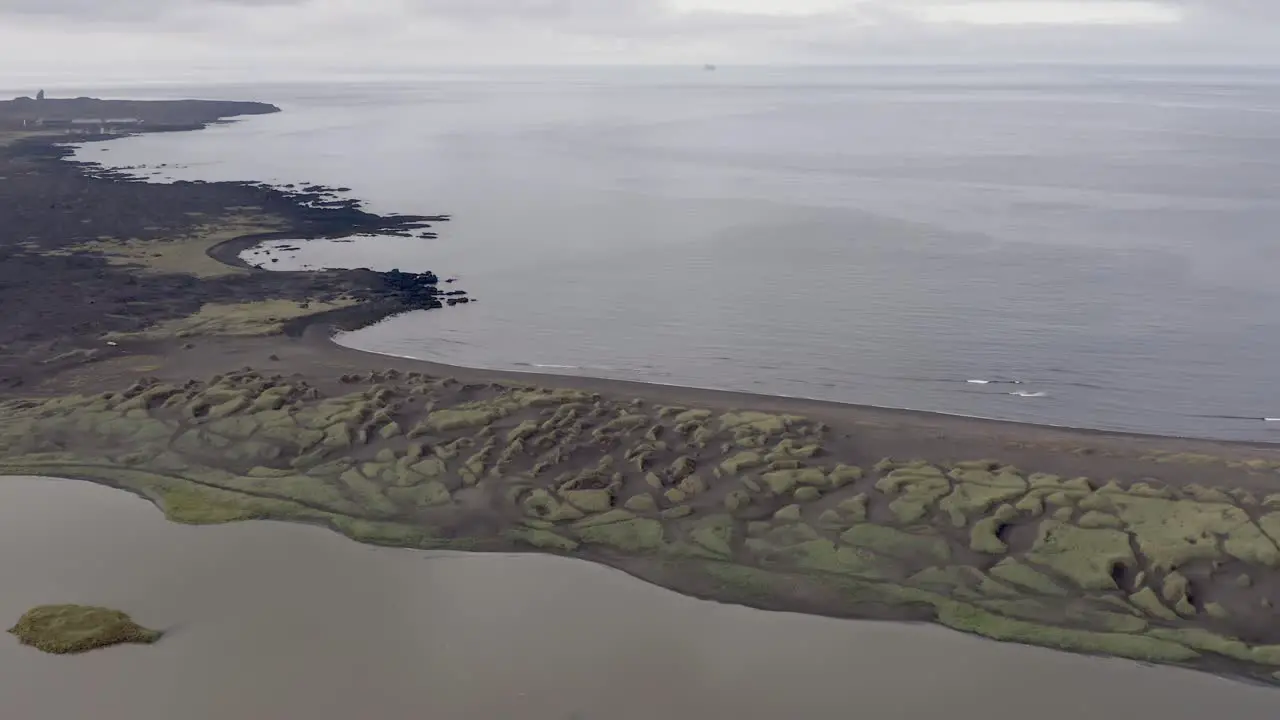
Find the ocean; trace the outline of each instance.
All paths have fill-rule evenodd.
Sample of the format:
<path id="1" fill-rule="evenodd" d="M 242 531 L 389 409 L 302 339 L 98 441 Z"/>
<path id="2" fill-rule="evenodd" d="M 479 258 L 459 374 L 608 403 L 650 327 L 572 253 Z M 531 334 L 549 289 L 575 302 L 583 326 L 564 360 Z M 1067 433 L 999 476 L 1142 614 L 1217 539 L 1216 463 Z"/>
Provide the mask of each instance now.
<path id="1" fill-rule="evenodd" d="M 153 179 L 250 180 L 342 186 L 376 213 L 451 214 L 438 239 L 362 238 L 352 243 L 316 242 L 278 254 L 277 268 L 343 266 L 437 271 L 479 299 L 473 306 L 406 314 L 339 338 L 347 346 L 452 364 L 689 385 L 1090 428 L 1261 441 L 1280 441 L 1280 389 L 1275 377 L 1280 344 L 1280 71 L 1240 68 L 976 67 L 722 68 L 711 73 L 700 68 L 482 69 L 283 85 L 59 89 L 50 92 L 149 98 L 192 96 L 273 102 L 286 111 L 188 133 L 140 136 L 84 147 L 78 156 Z"/>

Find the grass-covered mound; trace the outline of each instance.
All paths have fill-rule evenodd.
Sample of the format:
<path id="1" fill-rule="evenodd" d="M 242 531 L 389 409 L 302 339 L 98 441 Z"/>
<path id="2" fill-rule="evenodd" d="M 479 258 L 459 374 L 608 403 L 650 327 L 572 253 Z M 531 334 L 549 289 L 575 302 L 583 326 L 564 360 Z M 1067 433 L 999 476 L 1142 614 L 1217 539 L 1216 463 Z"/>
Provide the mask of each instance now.
<path id="1" fill-rule="evenodd" d="M 163 633 L 137 625 L 126 613 L 99 607 L 72 605 L 46 605 L 29 610 L 8 632 L 14 635 L 24 644 L 48 653 L 59 654 L 72 654 L 125 643 L 150 644 L 159 640 Z"/>

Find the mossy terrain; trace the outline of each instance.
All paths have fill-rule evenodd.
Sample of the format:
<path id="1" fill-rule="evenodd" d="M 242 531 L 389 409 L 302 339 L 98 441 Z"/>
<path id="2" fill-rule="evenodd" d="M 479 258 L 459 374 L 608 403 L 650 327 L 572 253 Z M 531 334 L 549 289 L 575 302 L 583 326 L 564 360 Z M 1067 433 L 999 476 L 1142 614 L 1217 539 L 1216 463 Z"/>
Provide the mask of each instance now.
<path id="1" fill-rule="evenodd" d="M 1021 469 L 993 460 L 869 460 L 846 452 L 824 425 L 799 416 L 650 406 L 641 400 L 609 400 L 585 391 L 475 384 L 394 371 L 342 376 L 322 384 L 247 370 L 178 385 L 144 377 L 128 388 L 102 394 L 18 400 L 0 404 L 0 474 L 37 474 L 94 480 L 148 497 L 178 522 L 213 523 L 269 518 L 323 524 L 363 542 L 417 548 L 525 549 L 577 555 L 618 564 L 648 558 L 667 567 L 687 567 L 724 598 L 780 607 L 800 596 L 826 598 L 817 610 L 851 616 L 884 616 L 886 609 L 996 639 L 1232 672 L 1271 682 L 1280 667 L 1280 629 L 1272 608 L 1280 599 L 1280 499 L 1230 488 L 1063 477 Z M 1269 466 L 1260 481 L 1280 480 Z"/>
<path id="2" fill-rule="evenodd" d="M 51 654 L 73 654 L 120 644 L 151 644 L 159 640 L 163 633 L 139 626 L 124 612 L 97 607 L 74 605 L 49 605 L 37 607 L 24 614 L 8 632 L 16 636 L 21 643 Z"/>
<path id="3" fill-rule="evenodd" d="M 123 239 L 104 237 L 57 251 L 65 254 L 85 252 L 99 253 L 113 264 L 130 266 L 146 273 L 182 273 L 204 278 L 243 274 L 247 270 L 223 263 L 209 256 L 207 251 L 222 242 L 247 235 L 279 231 L 284 224 L 281 219 L 262 215 L 257 208 L 243 208 L 241 213 L 219 218 L 217 223 L 199 226 L 183 237 L 148 240 L 135 238 Z"/>
<path id="4" fill-rule="evenodd" d="M 238 337 L 272 335 L 281 333 L 287 321 L 356 304 L 355 299 L 339 298 L 329 302 L 304 302 L 288 300 L 267 300 L 243 303 L 210 303 L 203 305 L 199 311 L 187 317 L 163 322 L 143 332 L 107 335 L 107 339 L 139 338 L 146 339 L 181 338 L 200 335 Z"/>

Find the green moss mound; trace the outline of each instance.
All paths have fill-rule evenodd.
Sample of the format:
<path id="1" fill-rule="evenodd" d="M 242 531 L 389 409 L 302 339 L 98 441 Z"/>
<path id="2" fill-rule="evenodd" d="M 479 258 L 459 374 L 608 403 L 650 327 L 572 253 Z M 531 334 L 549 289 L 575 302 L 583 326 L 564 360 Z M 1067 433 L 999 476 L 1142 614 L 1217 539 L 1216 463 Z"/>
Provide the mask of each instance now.
<path id="1" fill-rule="evenodd" d="M 406 385 L 393 375 L 343 376 L 342 385 L 379 384 L 334 392 L 243 372 L 175 386 L 144 378 L 123 393 L 0 402 L 0 473 L 79 478 L 129 490 L 152 500 L 174 521 L 205 524 L 264 519 L 319 524 L 364 543 L 416 548 L 545 551 L 673 566 L 706 567 L 706 589 L 721 588 L 727 597 L 777 607 L 811 602 L 855 617 L 901 606 L 916 616 L 997 639 L 1178 664 L 1228 659 L 1268 675 L 1280 666 L 1280 647 L 1247 644 L 1275 638 L 1262 626 L 1280 564 L 1280 496 L 1225 489 L 1228 478 L 1213 478 L 1214 487 L 1063 477 L 1020 470 L 995 460 L 953 463 L 936 458 L 868 463 L 870 448 L 823 440 L 831 429 L 794 416 L 670 408 L 637 415 L 638 405 L 582 393 L 412 378 Z M 86 647 L 132 640 L 91 640 Z"/>
<path id="2" fill-rule="evenodd" d="M 49 605 L 35 608 L 27 612 L 8 632 L 16 636 L 21 643 L 51 654 L 72 654 L 125 643 L 150 644 L 160 640 L 162 632 L 151 630 L 134 623 L 128 615 L 122 612 L 98 607 L 71 605 Z"/>

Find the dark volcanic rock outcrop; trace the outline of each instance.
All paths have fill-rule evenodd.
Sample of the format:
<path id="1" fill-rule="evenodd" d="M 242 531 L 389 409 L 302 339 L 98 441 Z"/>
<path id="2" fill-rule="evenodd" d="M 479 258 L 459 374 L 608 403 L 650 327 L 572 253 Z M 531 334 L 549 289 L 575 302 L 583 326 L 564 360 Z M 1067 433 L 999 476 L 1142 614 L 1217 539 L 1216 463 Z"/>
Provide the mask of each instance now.
<path id="1" fill-rule="evenodd" d="M 0 126 L 20 126 L 41 121 L 55 123 L 83 119 L 106 120 L 140 120 L 140 128 L 152 131 L 163 129 L 194 129 L 232 117 L 275 113 L 281 111 L 278 107 L 265 103 L 197 100 L 155 101 L 104 100 L 86 97 L 71 99 L 38 99 L 22 98 L 0 102 Z"/>

